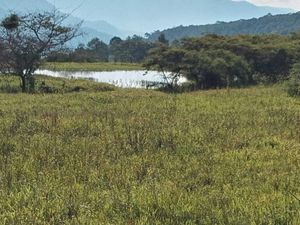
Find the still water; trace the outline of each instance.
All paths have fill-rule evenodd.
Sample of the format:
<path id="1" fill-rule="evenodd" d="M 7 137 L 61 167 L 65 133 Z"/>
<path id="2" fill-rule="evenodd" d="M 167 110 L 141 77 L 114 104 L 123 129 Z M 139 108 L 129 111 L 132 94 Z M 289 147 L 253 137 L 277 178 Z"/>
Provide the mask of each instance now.
<path id="1" fill-rule="evenodd" d="M 143 71 L 105 71 L 101 72 L 79 71 L 62 71 L 40 70 L 36 70 L 36 74 L 46 75 L 50 76 L 57 77 L 84 79 L 90 79 L 99 82 L 109 83 L 119 87 L 128 88 L 145 88 L 154 84 L 162 85 L 166 82 L 162 75 L 158 72 L 154 71 L 147 71 L 149 72 Z M 185 78 L 181 78 L 179 82 L 181 83 L 185 82 Z"/>

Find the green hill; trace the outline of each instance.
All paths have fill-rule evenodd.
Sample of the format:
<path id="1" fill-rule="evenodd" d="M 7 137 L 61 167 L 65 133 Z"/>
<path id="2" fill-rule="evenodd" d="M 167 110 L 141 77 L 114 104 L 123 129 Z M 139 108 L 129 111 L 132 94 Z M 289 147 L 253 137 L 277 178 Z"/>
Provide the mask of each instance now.
<path id="1" fill-rule="evenodd" d="M 202 36 L 206 34 L 231 35 L 244 34 L 281 34 L 285 35 L 300 30 L 300 12 L 292 14 L 288 14 L 274 15 L 269 14 L 265 16 L 259 18 L 255 18 L 247 20 L 241 20 L 230 22 L 218 22 L 214 24 L 205 25 L 201 25 L 181 26 L 165 30 L 152 33 L 149 37 L 150 40 L 156 40 L 160 34 L 160 33 L 164 33 L 168 39 L 172 41 L 176 39 L 180 39 L 186 37 L 195 37 Z"/>
<path id="2" fill-rule="evenodd" d="M 74 13 L 76 16 L 91 20 L 105 20 L 123 29 L 141 32 L 151 32 L 157 30 L 181 25 L 202 24 L 214 23 L 219 20 L 226 21 L 231 21 L 241 19 L 247 19 L 255 17 L 260 17 L 268 13 L 277 14 L 289 13 L 294 11 L 290 9 L 257 6 L 246 1 L 222 0 L 135 0 L 87 0 L 85 5 L 82 0 L 64 0 L 62 1 L 56 1 L 56 6 L 63 10 L 68 11 L 78 5 L 81 5 Z"/>

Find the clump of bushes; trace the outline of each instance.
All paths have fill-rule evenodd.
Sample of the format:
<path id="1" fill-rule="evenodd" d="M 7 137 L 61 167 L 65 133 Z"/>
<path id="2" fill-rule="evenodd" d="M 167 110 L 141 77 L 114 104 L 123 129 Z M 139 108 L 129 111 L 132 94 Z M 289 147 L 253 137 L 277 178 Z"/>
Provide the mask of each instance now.
<path id="1" fill-rule="evenodd" d="M 288 81 L 286 83 L 286 90 L 289 95 L 293 97 L 298 96 L 300 96 L 300 63 L 296 63 L 291 70 L 290 77 Z"/>

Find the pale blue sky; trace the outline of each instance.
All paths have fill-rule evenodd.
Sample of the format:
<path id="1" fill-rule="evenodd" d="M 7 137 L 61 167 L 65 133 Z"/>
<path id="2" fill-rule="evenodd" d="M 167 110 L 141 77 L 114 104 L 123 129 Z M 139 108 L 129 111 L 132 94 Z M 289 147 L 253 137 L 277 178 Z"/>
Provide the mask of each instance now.
<path id="1" fill-rule="evenodd" d="M 269 6 L 280 7 L 291 8 L 296 10 L 300 10 L 300 0 L 247 0 L 247 1 L 257 5 L 262 5 Z"/>

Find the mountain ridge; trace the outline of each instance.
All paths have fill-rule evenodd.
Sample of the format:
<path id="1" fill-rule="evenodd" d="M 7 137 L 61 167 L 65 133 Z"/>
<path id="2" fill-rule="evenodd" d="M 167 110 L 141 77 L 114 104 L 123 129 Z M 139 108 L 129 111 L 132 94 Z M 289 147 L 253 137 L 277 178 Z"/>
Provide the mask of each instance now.
<path id="1" fill-rule="evenodd" d="M 264 7 L 259 7 L 247 2 L 234 1 L 230 0 L 154 0 L 150 1 L 146 0 L 126 0 L 125 4 L 123 0 L 85 0 L 85 4 L 80 4 L 83 0 L 65 0 L 61 1 L 49 0 L 2 0 L 0 11 L 0 15 L 4 16 L 13 11 L 25 13 L 29 11 L 49 11 L 57 9 L 64 13 L 69 13 L 71 14 L 67 22 L 71 24 L 75 24 L 85 19 L 81 29 L 86 35 L 82 38 L 77 39 L 77 42 L 81 42 L 85 43 L 96 36 L 107 43 L 112 37 L 117 36 L 124 38 L 130 35 L 152 32 L 159 29 L 156 28 L 176 27 L 176 24 L 182 25 L 199 24 L 203 24 L 207 23 L 206 21 L 213 23 L 221 20 L 225 21 L 250 17 L 257 17 L 266 15 L 268 11 L 275 14 L 289 12 L 293 10 L 280 8 Z"/>
<path id="2" fill-rule="evenodd" d="M 300 31 L 300 11 L 295 13 L 274 15 L 269 14 L 259 18 L 254 18 L 246 20 L 242 19 L 236 21 L 226 22 L 220 22 L 213 24 L 204 25 L 200 25 L 180 26 L 159 31 L 154 32 L 148 36 L 148 40 L 157 40 L 157 39 L 161 33 L 164 33 L 167 39 L 171 41 L 178 40 L 185 37 L 198 37 L 206 34 L 229 35 L 227 36 L 235 35 L 250 34 L 254 35 L 267 34 L 277 34 L 286 35 L 292 32 Z"/>
<path id="3" fill-rule="evenodd" d="M 81 17 L 86 17 L 90 20 L 100 19 L 103 20 L 108 21 L 116 26 L 126 30 L 132 30 L 144 32 L 151 32 L 157 30 L 165 29 L 167 27 L 173 27 L 181 25 L 202 24 L 214 23 L 217 21 L 231 21 L 241 19 L 248 19 L 265 15 L 269 13 L 276 14 L 280 14 L 294 12 L 294 10 L 278 8 L 257 6 L 245 1 L 219 0 L 132 0 L 85 0 L 84 4 L 80 4 L 83 0 L 65 0 L 56 2 L 56 6 L 64 11 L 66 10 L 64 9 L 73 10 L 75 15 Z"/>

